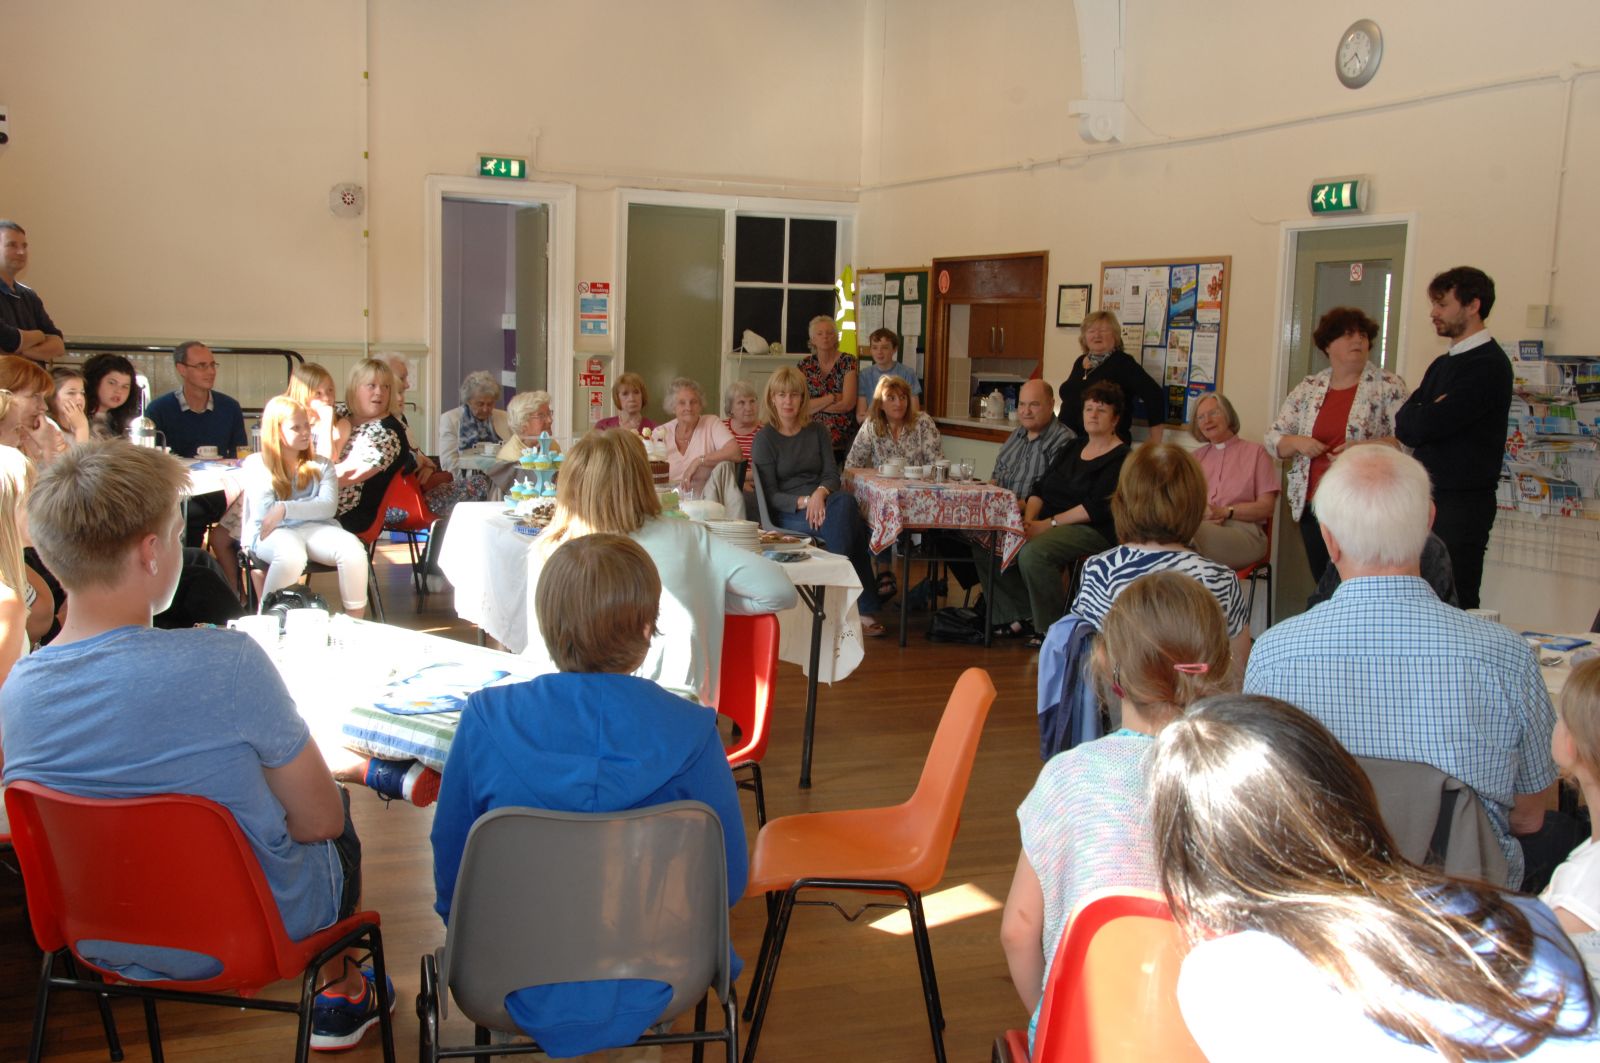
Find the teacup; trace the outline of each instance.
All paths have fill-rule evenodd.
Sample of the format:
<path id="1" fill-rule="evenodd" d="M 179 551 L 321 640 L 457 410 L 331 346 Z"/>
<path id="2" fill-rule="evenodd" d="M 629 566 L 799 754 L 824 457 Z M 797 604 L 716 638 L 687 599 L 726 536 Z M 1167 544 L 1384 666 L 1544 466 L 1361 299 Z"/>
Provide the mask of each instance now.
<path id="1" fill-rule="evenodd" d="M 909 479 L 922 479 L 926 477 L 928 470 L 928 466 L 914 465 L 907 465 L 904 471 L 905 477 Z"/>
<path id="2" fill-rule="evenodd" d="M 214 459 L 218 457 L 219 452 L 217 447 L 213 445 L 197 446 L 196 453 L 197 457 L 203 459 Z"/>
<path id="3" fill-rule="evenodd" d="M 500 445 L 492 442 L 484 442 L 478 444 L 478 451 L 481 455 L 489 457 L 494 457 L 498 452 Z"/>
<path id="4" fill-rule="evenodd" d="M 898 478 L 904 473 L 904 467 L 892 462 L 888 462 L 879 466 L 877 471 L 881 475 L 888 478 Z"/>

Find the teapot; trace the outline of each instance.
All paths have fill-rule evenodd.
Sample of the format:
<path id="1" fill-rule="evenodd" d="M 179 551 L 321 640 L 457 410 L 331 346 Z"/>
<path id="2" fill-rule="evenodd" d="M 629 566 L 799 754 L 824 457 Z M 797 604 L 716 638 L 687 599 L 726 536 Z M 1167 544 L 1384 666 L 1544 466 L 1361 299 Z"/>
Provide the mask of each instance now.
<path id="1" fill-rule="evenodd" d="M 127 433 L 130 440 L 135 446 L 154 448 L 164 446 L 164 434 L 159 431 L 151 419 L 141 416 L 130 421 L 127 428 Z"/>
<path id="2" fill-rule="evenodd" d="M 983 418 L 993 420 L 1004 420 L 1006 416 L 1006 403 L 1004 395 L 999 389 L 995 389 L 988 397 L 983 400 Z"/>

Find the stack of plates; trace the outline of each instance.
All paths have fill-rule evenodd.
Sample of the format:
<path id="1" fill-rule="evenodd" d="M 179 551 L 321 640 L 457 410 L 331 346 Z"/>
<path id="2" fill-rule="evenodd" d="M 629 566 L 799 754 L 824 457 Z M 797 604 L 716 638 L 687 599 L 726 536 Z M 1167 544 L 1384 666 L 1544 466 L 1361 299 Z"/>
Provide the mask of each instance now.
<path id="1" fill-rule="evenodd" d="M 759 525 L 755 521 L 719 519 L 704 521 L 705 526 L 712 534 L 731 544 L 757 553 L 762 549 L 759 533 Z"/>

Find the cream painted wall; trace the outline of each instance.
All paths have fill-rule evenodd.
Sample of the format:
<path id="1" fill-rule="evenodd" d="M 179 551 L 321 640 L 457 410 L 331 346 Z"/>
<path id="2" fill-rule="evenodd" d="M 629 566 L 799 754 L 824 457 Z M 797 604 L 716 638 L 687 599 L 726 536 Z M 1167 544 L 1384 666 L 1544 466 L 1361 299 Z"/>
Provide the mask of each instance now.
<path id="1" fill-rule="evenodd" d="M 365 330 L 362 223 L 331 217 L 327 191 L 338 181 L 365 180 L 369 194 L 372 336 L 375 345 L 423 342 L 424 176 L 474 173 L 478 151 L 530 156 L 538 177 L 579 186 L 577 272 L 581 279 L 615 280 L 615 189 L 628 185 L 838 198 L 859 181 L 861 7 L 852 0 L 704 0 L 667 5 L 637 0 L 601 5 L 499 0 L 278 0 L 216 4 L 185 0 L 52 0 L 0 0 L 0 25 L 8 41 L 27 41 L 0 62 L 0 100 L 10 107 L 12 144 L 0 150 L 0 212 L 28 226 L 36 258 L 28 274 L 65 330 L 84 336 L 359 341 Z M 370 174 L 362 170 L 370 101 Z"/>

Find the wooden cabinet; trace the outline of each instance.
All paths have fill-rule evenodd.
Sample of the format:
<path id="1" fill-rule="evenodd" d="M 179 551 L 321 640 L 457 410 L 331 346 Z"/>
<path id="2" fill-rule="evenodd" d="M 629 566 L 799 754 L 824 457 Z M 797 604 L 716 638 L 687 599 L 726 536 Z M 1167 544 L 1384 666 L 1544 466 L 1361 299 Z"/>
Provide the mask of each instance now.
<path id="1" fill-rule="evenodd" d="M 1042 361 L 1046 329 L 1048 253 L 1038 252 L 933 259 L 929 273 L 929 373 L 925 389 L 926 407 L 937 416 L 950 409 L 966 410 L 975 370 L 972 360 L 989 360 L 985 369 L 1015 374 L 1024 378 L 1037 374 Z M 951 425 L 940 430 L 978 438 L 1004 438 L 1004 429 Z M 964 414 L 949 413 L 944 416 L 964 418 Z"/>
<path id="2" fill-rule="evenodd" d="M 968 332 L 968 358 L 1038 359 L 1042 357 L 1044 333 L 1044 309 L 1041 302 L 1021 303 L 979 303 L 971 305 Z"/>

